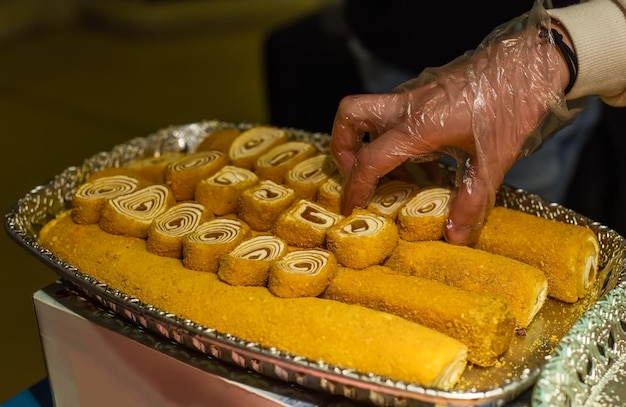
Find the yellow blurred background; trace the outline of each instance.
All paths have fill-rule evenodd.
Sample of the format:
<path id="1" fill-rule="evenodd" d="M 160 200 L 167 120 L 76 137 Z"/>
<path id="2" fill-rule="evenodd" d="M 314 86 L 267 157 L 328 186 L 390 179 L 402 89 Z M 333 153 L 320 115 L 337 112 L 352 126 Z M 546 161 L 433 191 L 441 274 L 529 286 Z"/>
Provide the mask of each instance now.
<path id="1" fill-rule="evenodd" d="M 3 148 L 1 208 L 5 214 L 21 196 L 69 166 L 80 163 L 83 159 L 134 137 L 144 136 L 164 127 L 210 119 L 239 122 L 266 123 L 268 119 L 262 67 L 262 43 L 270 29 L 320 7 L 324 0 L 196 0 L 174 1 L 124 0 L 6 0 L 0 3 L 0 130 Z M 0 404 L 46 376 L 32 301 L 32 293 L 57 279 L 57 275 L 13 242 L 7 233 L 3 233 L 0 242 L 2 262 L 0 346 Z"/>

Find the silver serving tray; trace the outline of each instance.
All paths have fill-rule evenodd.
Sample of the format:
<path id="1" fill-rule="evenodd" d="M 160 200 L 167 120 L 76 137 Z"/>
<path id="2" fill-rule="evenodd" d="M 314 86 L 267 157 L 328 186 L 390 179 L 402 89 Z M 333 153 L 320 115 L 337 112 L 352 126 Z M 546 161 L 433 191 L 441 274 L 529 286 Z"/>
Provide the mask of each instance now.
<path id="1" fill-rule="evenodd" d="M 95 155 L 53 177 L 48 183 L 36 187 L 19 200 L 5 216 L 5 229 L 16 242 L 58 273 L 62 280 L 87 297 L 119 317 L 162 337 L 176 342 L 205 357 L 219 359 L 270 378 L 278 379 L 307 388 L 378 406 L 458 406 L 463 405 L 500 406 L 515 399 L 534 385 L 559 339 L 564 337 L 592 304 L 604 304 L 604 299 L 611 299 L 606 310 L 623 309 L 626 300 L 623 295 L 613 297 L 612 290 L 620 284 L 626 265 L 624 238 L 611 229 L 557 204 L 552 204 L 524 191 L 503 186 L 497 195 L 497 205 L 510 207 L 550 219 L 589 226 L 597 235 L 601 246 L 601 269 L 597 284 L 588 300 L 571 305 L 548 299 L 523 337 L 515 337 L 501 364 L 490 368 L 468 367 L 455 391 L 444 391 L 393 380 L 366 372 L 357 372 L 259 345 L 176 316 L 168 311 L 154 307 L 102 283 L 55 256 L 37 242 L 38 233 L 46 223 L 71 206 L 72 193 L 94 172 L 107 167 L 126 165 L 136 159 L 155 156 L 172 151 L 192 152 L 211 131 L 227 127 L 250 128 L 253 124 L 220 122 L 213 120 L 166 128 L 145 137 L 137 138 Z M 286 128 L 292 139 L 311 142 L 322 151 L 328 151 L 329 135 Z M 623 336 L 605 336 L 592 337 L 606 342 L 602 349 L 614 349 L 616 340 L 623 346 Z M 601 317 L 623 328 L 617 314 L 608 312 Z M 453 182 L 454 171 L 442 166 L 449 184 Z M 577 340 L 592 339 L 581 329 Z M 559 344 L 559 351 L 568 346 L 571 341 Z M 555 357 L 548 363 L 557 363 Z"/>

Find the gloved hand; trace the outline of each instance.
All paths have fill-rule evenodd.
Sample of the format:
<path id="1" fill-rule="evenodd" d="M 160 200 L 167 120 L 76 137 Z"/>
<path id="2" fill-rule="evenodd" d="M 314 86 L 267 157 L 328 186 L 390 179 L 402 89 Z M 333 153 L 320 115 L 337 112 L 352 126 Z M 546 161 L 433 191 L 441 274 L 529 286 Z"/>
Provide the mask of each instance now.
<path id="1" fill-rule="evenodd" d="M 516 160 L 531 153 L 562 123 L 572 117 L 565 104 L 563 91 L 569 80 L 567 65 L 553 41 L 540 33 L 540 26 L 551 28 L 551 20 L 538 1 L 530 12 L 497 28 L 474 50 L 441 67 L 427 69 L 417 78 L 403 84 L 390 94 L 349 96 L 340 101 L 331 133 L 331 152 L 345 179 L 342 211 L 347 215 L 356 207 L 365 207 L 375 188 L 379 179 L 406 161 L 427 162 L 446 154 L 457 160 L 457 193 L 451 205 L 445 232 L 446 241 L 457 244 L 470 244 L 476 239 L 486 216 L 494 204 L 496 193 L 506 173 Z M 371 141 L 364 143 L 363 138 L 367 132 Z"/>

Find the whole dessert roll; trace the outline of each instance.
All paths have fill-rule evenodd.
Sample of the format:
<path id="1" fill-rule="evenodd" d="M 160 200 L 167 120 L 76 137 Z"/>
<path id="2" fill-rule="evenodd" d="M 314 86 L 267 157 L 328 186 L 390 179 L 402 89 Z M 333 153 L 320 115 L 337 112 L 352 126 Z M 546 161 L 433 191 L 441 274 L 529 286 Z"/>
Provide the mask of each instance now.
<path id="1" fill-rule="evenodd" d="M 546 275 L 537 268 L 510 258 L 465 246 L 459 246 L 440 241 L 429 241 L 411 242 L 400 240 L 397 247 L 384 264 L 399 274 L 406 274 L 433 280 L 459 288 L 504 298 L 508 302 L 516 321 L 516 328 L 527 328 L 543 305 L 547 296 L 548 285 Z"/>
<path id="2" fill-rule="evenodd" d="M 317 149 L 310 143 L 298 141 L 291 141 L 276 146 L 259 157 L 254 163 L 253 170 L 261 179 L 268 179 L 278 183 L 283 183 L 285 178 L 286 173 L 299 163 L 317 154 Z"/>
<path id="3" fill-rule="evenodd" d="M 420 188 L 416 185 L 405 181 L 397 180 L 389 180 L 379 185 L 374 192 L 368 205 L 367 209 L 375 213 L 389 218 L 395 221 L 398 213 L 405 203 L 411 199 Z"/>
<path id="4" fill-rule="evenodd" d="M 177 201 L 193 200 L 197 183 L 206 178 L 214 174 L 228 163 L 228 157 L 224 154 L 216 150 L 212 150 L 188 154 L 184 157 L 166 166 L 164 173 L 165 181 L 165 185 L 171 189 Z"/>
<path id="5" fill-rule="evenodd" d="M 400 237 L 405 240 L 410 241 L 439 240 L 443 238 L 445 223 L 452 195 L 451 189 L 440 187 L 427 187 L 422 189 L 402 207 L 398 215 L 396 222 L 398 226 Z"/>
<path id="6" fill-rule="evenodd" d="M 384 266 L 372 266 L 362 270 L 339 267 L 336 275 L 323 293 L 323 298 L 364 306 L 393 314 L 434 329 L 459 340 L 468 347 L 468 360 L 477 365 L 486 367 L 494 365 L 500 356 L 506 352 L 511 342 L 515 329 L 515 320 L 507 301 L 500 297 L 466 290 L 447 285 L 437 281 L 412 276 L 398 275 Z"/>
<path id="7" fill-rule="evenodd" d="M 252 170 L 255 162 L 258 158 L 276 146 L 284 143 L 288 141 L 288 135 L 286 131 L 272 126 L 256 126 L 241 133 L 232 143 L 229 149 L 228 156 L 231 164 L 246 169 Z"/>
<path id="8" fill-rule="evenodd" d="M 238 202 L 237 215 L 253 229 L 257 231 L 264 232 L 270 231 L 275 221 L 283 211 L 290 207 L 295 200 L 295 194 L 293 190 L 283 185 L 274 183 L 273 181 L 263 180 L 257 184 L 243 191 Z"/>
<path id="9" fill-rule="evenodd" d="M 106 200 L 135 191 L 139 185 L 139 181 L 135 178 L 123 175 L 115 175 L 94 179 L 93 181 L 82 184 L 73 195 L 72 200 L 72 218 L 76 223 L 85 224 L 94 224 L 99 222 Z"/>
<path id="10" fill-rule="evenodd" d="M 290 245 L 305 248 L 311 248 L 324 246 L 325 244 L 327 230 L 341 220 L 343 216 L 329 211 L 317 204 L 307 200 L 302 199 L 295 203 L 286 211 L 279 215 L 274 224 L 272 230 L 274 234 L 282 239 Z"/>
<path id="11" fill-rule="evenodd" d="M 156 217 L 149 227 L 146 242 L 146 250 L 151 253 L 162 256 L 177 258 L 182 258 L 182 252 L 183 240 L 186 235 L 196 230 L 201 223 L 209 219 L 213 218 L 213 214 L 205 209 L 203 204 L 193 201 L 183 201 L 169 208 L 162 214 Z"/>
<path id="12" fill-rule="evenodd" d="M 198 226 L 196 230 L 184 237 L 182 247 L 183 257 L 182 262 L 185 267 L 194 270 L 217 273 L 221 257 L 231 251 L 240 243 L 250 236 L 250 227 L 239 219 L 223 217 L 207 221 Z"/>
<path id="13" fill-rule="evenodd" d="M 235 139 L 241 134 L 241 130 L 236 128 L 225 128 L 221 129 L 217 129 L 206 135 L 204 139 L 199 143 L 194 152 L 217 150 L 227 155 L 228 155 L 231 146 Z"/>
<path id="14" fill-rule="evenodd" d="M 328 229 L 326 236 L 326 246 L 335 256 L 340 264 L 347 267 L 359 269 L 374 265 L 381 264 L 394 250 L 399 241 L 397 226 L 392 220 L 363 209 L 355 209 L 350 216 L 346 217 Z"/>
<path id="15" fill-rule="evenodd" d="M 600 246 L 596 234 L 590 229 L 584 226 L 566 223 L 539 217 L 531 214 L 504 207 L 495 207 L 488 216 L 475 248 L 513 258 L 541 269 L 546 274 L 548 281 L 548 296 L 565 302 L 572 303 L 585 296 L 596 279 L 599 265 Z"/>
<path id="16" fill-rule="evenodd" d="M 105 231 L 112 234 L 124 235 L 142 238 L 146 238 L 148 234 L 148 230 L 154 219 L 176 203 L 176 201 L 171 191 L 166 186 L 159 184 L 154 184 L 117 197 L 106 201 L 99 222 L 99 226 Z"/>
<path id="17" fill-rule="evenodd" d="M 236 212 L 239 199 L 244 190 L 257 184 L 259 180 L 258 176 L 249 170 L 230 165 L 226 165 L 213 175 L 198 182 L 196 186 L 195 195 L 195 200 L 202 203 L 217 216 L 222 216 Z"/>
<path id="18" fill-rule="evenodd" d="M 288 172 L 285 178 L 285 184 L 294 190 L 298 199 L 307 199 L 311 201 L 315 201 L 317 197 L 317 193 L 320 186 L 338 171 L 335 163 L 332 157 L 327 154 L 320 154 L 309 158 L 299 163 Z"/>
<path id="19" fill-rule="evenodd" d="M 95 225 L 77 225 L 65 214 L 45 226 L 40 234 L 40 243 L 55 255 L 92 277 L 142 302 L 196 323 L 256 344 L 303 357 L 311 361 L 318 361 L 365 374 L 371 374 L 431 388 L 452 389 L 459 380 L 466 367 L 467 349 L 461 342 L 434 330 L 393 315 L 363 307 L 313 297 L 281 298 L 271 294 L 266 287 L 250 287 L 232 286 L 220 281 L 217 274 L 193 271 L 183 267 L 180 260 L 151 255 L 145 251 L 145 243 L 142 239 L 107 234 Z"/>
<path id="20" fill-rule="evenodd" d="M 276 296 L 285 298 L 304 297 L 315 297 L 321 294 L 326 288 L 337 272 L 337 263 L 333 254 L 329 251 L 317 248 L 311 249 L 300 249 L 292 251 L 274 262 L 270 267 L 267 285 L 270 292 Z"/>
<path id="21" fill-rule="evenodd" d="M 269 235 L 260 235 L 245 240 L 237 245 L 233 250 L 221 257 L 217 274 L 221 280 L 232 285 L 243 286 L 265 286 L 267 283 L 269 270 L 273 262 L 283 257 L 287 252 L 287 244 L 279 238 Z"/>
<path id="22" fill-rule="evenodd" d="M 336 173 L 319 186 L 316 201 L 321 206 L 334 213 L 341 214 L 342 189 L 343 177 L 340 173 Z"/>

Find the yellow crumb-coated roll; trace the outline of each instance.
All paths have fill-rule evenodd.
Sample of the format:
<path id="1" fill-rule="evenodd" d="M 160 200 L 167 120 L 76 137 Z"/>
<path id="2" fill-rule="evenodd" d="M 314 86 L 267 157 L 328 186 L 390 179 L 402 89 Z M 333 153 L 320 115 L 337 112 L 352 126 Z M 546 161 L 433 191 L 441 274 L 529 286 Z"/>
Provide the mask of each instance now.
<path id="1" fill-rule="evenodd" d="M 195 152 L 217 150 L 227 155 L 234 140 L 241 134 L 241 130 L 236 128 L 225 128 L 221 129 L 217 129 L 208 134 L 198 145 L 195 150 Z"/>
<path id="2" fill-rule="evenodd" d="M 326 246 L 335 256 L 340 264 L 347 267 L 359 269 L 382 263 L 394 250 L 399 241 L 397 226 L 392 220 L 363 209 L 355 209 L 350 216 L 346 217 L 328 229 L 326 236 Z"/>
<path id="3" fill-rule="evenodd" d="M 325 245 L 326 236 L 327 230 L 341 220 L 343 216 L 329 211 L 317 204 L 307 200 L 302 199 L 295 203 L 286 211 L 279 215 L 274 224 L 272 230 L 275 235 L 283 239 L 290 245 L 306 248 L 320 247 Z"/>
<path id="4" fill-rule="evenodd" d="M 224 217 L 215 219 L 205 222 L 198 226 L 196 230 L 184 237 L 182 246 L 183 256 L 183 265 L 187 268 L 194 270 L 217 273 L 221 257 L 234 249 L 237 245 L 250 236 L 250 229 L 248 225 L 240 220 L 235 218 L 228 218 Z"/>
<path id="5" fill-rule="evenodd" d="M 340 173 L 336 173 L 319 186 L 316 199 L 316 203 L 330 211 L 341 215 L 342 189 L 343 177 Z"/>
<path id="6" fill-rule="evenodd" d="M 97 178 L 90 182 L 86 182 L 79 187 L 72 197 L 72 217 L 75 222 L 83 224 L 93 224 L 99 222 L 106 200 L 135 191 L 139 186 L 139 181 L 135 178 L 124 175 L 113 175 L 107 177 Z"/>
<path id="7" fill-rule="evenodd" d="M 220 281 L 215 274 L 195 271 L 184 268 L 180 260 L 152 255 L 144 250 L 145 242 L 140 239 L 107 234 L 94 225 L 77 225 L 67 216 L 62 216 L 44 227 L 40 235 L 40 243 L 54 254 L 85 273 L 126 294 L 180 317 L 265 347 L 273 347 L 281 351 L 364 373 L 370 373 L 431 388 L 450 389 L 457 383 L 466 366 L 467 347 L 457 340 L 400 317 L 359 306 L 350 305 L 335 301 L 309 297 L 295 298 L 280 298 L 271 294 L 267 288 L 232 286 Z"/>
<path id="8" fill-rule="evenodd" d="M 297 199 L 307 199 L 312 201 L 316 200 L 319 187 L 331 177 L 337 173 L 337 168 L 332 156 L 325 154 L 320 154 L 309 158 L 299 163 L 290 170 L 286 175 L 284 183 L 295 191 Z"/>
<path id="9" fill-rule="evenodd" d="M 163 213 L 155 218 L 149 227 L 146 242 L 146 250 L 151 253 L 163 256 L 178 258 L 182 258 L 182 252 L 183 240 L 186 235 L 192 232 L 203 222 L 209 219 L 213 218 L 213 214 L 205 209 L 203 204 L 193 201 L 182 201 L 169 208 Z"/>
<path id="10" fill-rule="evenodd" d="M 596 279 L 599 265 L 600 246 L 596 234 L 585 226 L 570 224 L 543 218 L 509 208 L 495 207 L 488 216 L 480 236 L 475 246 L 479 249 L 513 258 L 541 269 L 547 276 L 549 289 L 548 296 L 565 302 L 572 303 L 585 296 Z"/>
<path id="11" fill-rule="evenodd" d="M 267 285 L 269 290 L 276 296 L 288 298 L 301 297 L 314 297 L 320 295 L 326 288 L 337 272 L 337 263 L 333 254 L 329 251 L 317 248 L 311 249 L 300 249 L 289 252 L 281 258 L 275 261 L 270 268 Z"/>
<path id="12" fill-rule="evenodd" d="M 274 147 L 288 141 L 288 133 L 282 129 L 270 126 L 257 126 L 242 132 L 232 143 L 229 149 L 228 156 L 232 165 L 247 169 L 252 170 L 255 162 L 259 157 L 269 151 Z"/>
<path id="13" fill-rule="evenodd" d="M 372 266 L 362 270 L 339 267 L 336 275 L 323 293 L 322 297 L 352 304 L 356 304 L 394 314 L 437 330 L 461 341 L 468 347 L 468 360 L 473 363 L 485 367 L 494 365 L 502 354 L 508 349 L 514 334 L 515 326 L 515 319 L 506 300 L 496 296 L 474 292 L 450 286 L 437 281 L 411 276 L 393 274 L 386 266 Z"/>
<path id="14" fill-rule="evenodd" d="M 221 216 L 236 212 L 239 199 L 244 190 L 257 184 L 259 180 L 258 176 L 249 170 L 229 165 L 227 165 L 211 176 L 202 180 L 196 184 L 195 196 L 195 200 L 202 203 L 216 215 Z"/>
<path id="15" fill-rule="evenodd" d="M 156 156 L 139 159 L 129 164 L 126 168 L 132 171 L 133 175 L 142 176 L 156 183 L 164 184 L 165 180 L 165 169 L 169 164 L 185 157 L 186 153 L 176 151 L 174 152 L 167 152 Z"/>
<path id="16" fill-rule="evenodd" d="M 177 201 L 193 200 L 197 183 L 206 178 L 211 176 L 228 163 L 228 157 L 224 154 L 216 150 L 211 150 L 194 153 L 190 153 L 178 160 L 167 165 L 164 172 L 165 181 L 165 185 L 171 189 Z"/>
<path id="17" fill-rule="evenodd" d="M 367 209 L 377 214 L 396 220 L 397 214 L 407 201 L 411 199 L 419 189 L 417 185 L 405 181 L 397 180 L 390 180 L 379 185 L 374 192 L 372 197 L 367 207 Z"/>
<path id="18" fill-rule="evenodd" d="M 399 230 L 400 237 L 405 240 L 411 241 L 438 240 L 443 238 L 446 220 L 452 195 L 451 189 L 440 187 L 426 187 L 415 194 L 401 209 L 397 218 L 397 223 Z"/>
<path id="19" fill-rule="evenodd" d="M 316 147 L 309 143 L 300 141 L 291 141 L 276 146 L 259 157 L 255 162 L 252 170 L 258 175 L 260 179 L 268 179 L 278 183 L 283 183 L 286 173 L 296 165 L 304 160 L 318 154 Z"/>
<path id="20" fill-rule="evenodd" d="M 269 235 L 259 235 L 243 241 L 236 246 L 233 250 L 221 257 L 217 273 L 221 280 L 233 285 L 246 286 L 265 286 L 268 279 L 269 270 L 273 262 L 283 257 L 287 252 L 287 244 L 279 238 Z"/>
<path id="21" fill-rule="evenodd" d="M 238 202 L 237 215 L 253 229 L 257 231 L 264 232 L 270 231 L 275 221 L 283 211 L 290 207 L 295 200 L 295 194 L 293 190 L 281 184 L 277 184 L 269 180 L 263 180 L 257 184 L 243 191 Z"/>
<path id="22" fill-rule="evenodd" d="M 516 320 L 516 328 L 527 328 L 543 305 L 547 296 L 548 285 L 545 274 L 537 268 L 513 259 L 465 246 L 459 246 L 440 241 L 408 242 L 400 239 L 397 247 L 384 264 L 399 274 L 407 274 L 437 281 L 459 288 L 501 297 L 507 300 Z"/>

